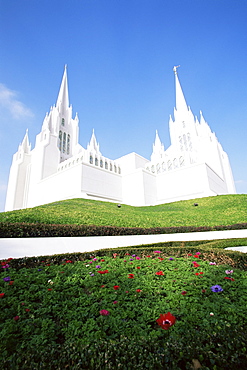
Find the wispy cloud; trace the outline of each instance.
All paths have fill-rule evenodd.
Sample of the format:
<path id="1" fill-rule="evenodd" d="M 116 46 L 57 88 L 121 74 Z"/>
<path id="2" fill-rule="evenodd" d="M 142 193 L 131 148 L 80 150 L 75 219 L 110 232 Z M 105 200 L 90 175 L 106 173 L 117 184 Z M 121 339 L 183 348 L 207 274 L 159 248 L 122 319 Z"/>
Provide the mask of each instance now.
<path id="1" fill-rule="evenodd" d="M 18 95 L 16 91 L 11 90 L 4 85 L 4 84 L 0 83 L 0 106 L 5 109 L 8 110 L 14 119 L 20 119 L 29 117 L 33 117 L 33 114 L 31 110 L 27 107 L 19 100 L 18 99 Z"/>

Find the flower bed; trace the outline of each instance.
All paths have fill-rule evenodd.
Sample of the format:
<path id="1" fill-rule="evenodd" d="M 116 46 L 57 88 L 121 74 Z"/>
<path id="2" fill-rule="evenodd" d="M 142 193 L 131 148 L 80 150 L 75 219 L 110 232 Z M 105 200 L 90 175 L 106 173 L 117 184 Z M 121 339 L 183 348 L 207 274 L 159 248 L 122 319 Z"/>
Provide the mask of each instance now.
<path id="1" fill-rule="evenodd" d="M 141 368 L 156 369 L 185 369 L 201 365 L 205 369 L 223 369 L 242 368 L 246 365 L 247 329 L 246 309 L 247 305 L 247 278 L 246 271 L 212 260 L 205 260 L 200 252 L 189 253 L 181 257 L 166 254 L 161 250 L 151 250 L 148 254 L 139 248 L 137 254 L 127 250 L 120 254 L 115 251 L 111 256 L 93 255 L 82 261 L 74 261 L 72 257 L 64 258 L 59 264 L 48 263 L 46 257 L 33 268 L 14 268 L 14 260 L 2 261 L 0 285 L 0 333 L 0 353 L 1 363 L 4 369 L 52 369 L 56 368 L 83 369 L 137 369 Z"/>

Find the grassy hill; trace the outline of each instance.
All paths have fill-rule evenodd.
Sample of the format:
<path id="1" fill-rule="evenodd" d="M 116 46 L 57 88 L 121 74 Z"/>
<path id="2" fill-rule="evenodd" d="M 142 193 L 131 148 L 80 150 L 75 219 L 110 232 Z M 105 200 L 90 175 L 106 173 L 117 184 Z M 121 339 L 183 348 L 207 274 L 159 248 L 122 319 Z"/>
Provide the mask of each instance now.
<path id="1" fill-rule="evenodd" d="M 85 199 L 74 199 L 56 202 L 41 206 L 22 210 L 0 213 L 0 222 L 6 222 L 10 223 L 17 222 L 33 223 L 58 224 L 95 225 L 101 226 L 106 225 L 124 227 L 140 227 L 144 228 L 159 227 L 190 226 L 206 226 L 229 225 L 247 222 L 247 194 L 235 195 L 225 195 L 195 199 L 164 204 L 156 206 L 140 207 L 136 207 L 123 205 L 119 209 L 116 203 L 105 202 Z M 193 206 L 196 202 L 199 206 Z"/>

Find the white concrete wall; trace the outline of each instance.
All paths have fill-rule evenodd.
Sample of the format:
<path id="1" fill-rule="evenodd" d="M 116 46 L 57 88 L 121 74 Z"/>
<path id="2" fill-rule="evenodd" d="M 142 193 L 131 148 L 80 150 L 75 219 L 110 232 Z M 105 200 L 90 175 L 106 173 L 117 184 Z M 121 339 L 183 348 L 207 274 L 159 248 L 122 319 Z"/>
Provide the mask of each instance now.
<path id="1" fill-rule="evenodd" d="M 168 171 L 157 176 L 157 204 L 175 201 L 183 199 L 191 199 L 205 196 L 214 195 L 210 189 L 207 177 L 206 167 L 205 164 L 196 164 L 189 167 L 185 167 L 172 171 Z"/>
<path id="2" fill-rule="evenodd" d="M 90 197 L 97 197 L 100 201 L 100 198 L 104 199 L 108 199 L 110 201 L 122 202 L 122 178 L 120 174 L 114 172 L 114 165 L 113 167 L 113 171 L 106 170 L 97 166 L 93 166 L 85 163 L 82 165 L 81 182 L 81 192 L 86 194 Z"/>

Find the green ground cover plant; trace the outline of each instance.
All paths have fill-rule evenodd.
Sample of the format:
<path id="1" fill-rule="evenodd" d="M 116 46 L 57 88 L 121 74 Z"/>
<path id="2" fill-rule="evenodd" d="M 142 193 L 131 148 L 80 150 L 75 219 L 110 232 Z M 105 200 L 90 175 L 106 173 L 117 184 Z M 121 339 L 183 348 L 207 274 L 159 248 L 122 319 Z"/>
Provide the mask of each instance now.
<path id="1" fill-rule="evenodd" d="M 218 225 L 229 225 L 246 223 L 247 219 L 247 194 L 236 194 L 234 195 L 224 195 L 169 203 L 156 206 L 142 207 L 135 207 L 123 205 L 119 208 L 116 203 L 105 202 L 85 199 L 74 199 L 57 202 L 37 207 L 22 210 L 0 213 L 0 222 L 14 223 L 18 222 L 48 224 L 63 224 L 109 226 L 149 228 L 190 226 L 199 227 L 214 227 Z"/>
<path id="2" fill-rule="evenodd" d="M 245 266 L 247 260 L 239 252 L 225 252 L 219 249 L 206 248 L 206 242 L 199 245 L 173 247 L 158 245 L 116 249 L 84 254 L 51 256 L 2 261 L 0 276 L 0 362 L 4 369 L 180 369 L 223 369 L 244 369 L 247 364 L 246 350 L 247 346 L 247 272 L 232 263 L 240 258 Z"/>

